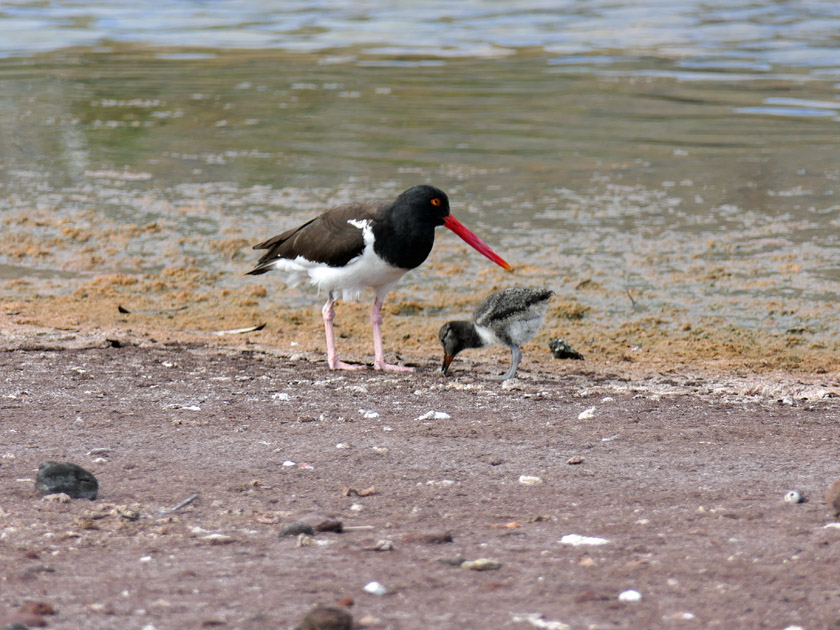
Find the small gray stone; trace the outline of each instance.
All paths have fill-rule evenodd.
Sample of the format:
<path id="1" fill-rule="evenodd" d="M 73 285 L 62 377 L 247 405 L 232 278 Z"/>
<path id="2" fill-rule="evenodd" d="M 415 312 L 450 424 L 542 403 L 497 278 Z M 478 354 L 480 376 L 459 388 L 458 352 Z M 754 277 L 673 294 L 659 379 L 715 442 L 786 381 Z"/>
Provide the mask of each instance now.
<path id="1" fill-rule="evenodd" d="M 477 571 L 498 570 L 503 565 L 498 561 L 486 558 L 480 558 L 475 560 L 463 562 L 460 566 L 463 568 Z"/>
<path id="2" fill-rule="evenodd" d="M 430 531 L 405 534 L 402 538 L 402 543 L 438 544 L 451 543 L 453 540 L 452 534 L 448 531 L 444 530 L 432 530 Z"/>
<path id="3" fill-rule="evenodd" d="M 446 557 L 438 558 L 438 562 L 445 565 L 454 566 L 461 566 L 468 560 L 461 556 L 455 556 L 453 557 Z"/>
<path id="4" fill-rule="evenodd" d="M 46 461 L 39 468 L 35 484 L 36 490 L 43 495 L 63 493 L 73 498 L 86 498 L 92 500 L 96 499 L 98 492 L 98 481 L 92 473 L 77 465 L 67 462 Z"/>

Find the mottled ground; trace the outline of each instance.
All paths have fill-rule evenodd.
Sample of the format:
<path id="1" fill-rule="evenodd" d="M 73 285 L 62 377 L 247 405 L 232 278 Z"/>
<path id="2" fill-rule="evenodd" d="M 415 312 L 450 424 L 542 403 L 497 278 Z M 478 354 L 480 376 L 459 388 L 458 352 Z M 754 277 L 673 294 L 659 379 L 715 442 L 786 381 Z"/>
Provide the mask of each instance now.
<path id="1" fill-rule="evenodd" d="M 42 617 L 50 627 L 78 630 L 116 628 L 292 628 L 313 605 L 351 599 L 355 626 L 369 628 L 733 628 L 832 628 L 840 618 L 840 589 L 837 584 L 840 532 L 821 496 L 840 473 L 836 449 L 839 385 L 836 370 L 815 374 L 697 362 L 588 354 L 584 362 L 551 359 L 542 339 L 527 347 L 519 378 L 504 385 L 487 379 L 507 367 L 505 351 L 476 352 L 456 359 L 452 379 L 436 373 L 439 357 L 420 341 L 398 358 L 417 366 L 415 374 L 329 372 L 318 349 L 318 319 L 300 323 L 296 346 L 275 329 L 234 338 L 167 332 L 165 325 L 139 327 L 126 315 L 109 327 L 65 322 L 64 330 L 35 325 L 23 306 L 6 305 L 0 348 L 0 621 L 28 602 L 48 603 L 56 613 Z M 48 501 L 37 495 L 32 482 L 39 464 L 49 459 L 79 463 L 99 477 L 98 500 Z M 303 539 L 277 536 L 283 526 L 312 511 L 340 518 L 346 530 Z M 362 323 L 341 342 L 346 358 L 371 361 Z M 483 558 L 500 561 L 500 569 L 480 572 L 440 561 Z M 576 546 L 562 541 L 571 534 L 606 539 L 601 546 Z M 790 489 L 802 490 L 809 501 L 793 505 L 782 500 Z M 449 531 L 450 543 L 431 543 L 424 534 Z M 620 602 L 619 594 L 630 589 L 642 594 L 639 602 Z M 363 591 L 374 580 L 388 589 L 383 597 Z M 199 498 L 172 513 L 159 513 L 196 493 Z M 392 325 L 388 348 L 401 345 Z"/>

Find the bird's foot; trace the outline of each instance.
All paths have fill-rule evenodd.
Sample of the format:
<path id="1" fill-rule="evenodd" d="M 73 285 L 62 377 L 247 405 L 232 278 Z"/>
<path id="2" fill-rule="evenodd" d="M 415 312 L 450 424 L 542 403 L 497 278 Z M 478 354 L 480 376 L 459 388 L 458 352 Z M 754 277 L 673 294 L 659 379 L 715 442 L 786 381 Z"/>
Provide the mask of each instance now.
<path id="1" fill-rule="evenodd" d="M 379 370 L 397 371 L 404 372 L 414 372 L 414 367 L 402 366 L 393 364 L 389 364 L 384 362 L 374 362 L 374 369 Z"/>
<path id="2" fill-rule="evenodd" d="M 487 380 L 502 382 L 516 378 L 515 374 L 512 375 L 508 374 L 497 376 L 489 376 Z"/>
<path id="3" fill-rule="evenodd" d="M 335 362 L 330 362 L 329 366 L 332 371 L 338 369 L 343 370 L 362 370 L 367 369 L 367 365 L 345 363 L 345 362 L 338 360 L 333 361 Z"/>

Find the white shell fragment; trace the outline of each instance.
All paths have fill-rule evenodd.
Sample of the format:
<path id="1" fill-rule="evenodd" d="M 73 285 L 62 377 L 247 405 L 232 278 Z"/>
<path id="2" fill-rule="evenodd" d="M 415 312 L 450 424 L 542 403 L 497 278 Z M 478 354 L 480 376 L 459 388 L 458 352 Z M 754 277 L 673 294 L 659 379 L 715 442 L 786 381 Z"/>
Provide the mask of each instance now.
<path id="1" fill-rule="evenodd" d="M 560 543 L 574 546 L 599 545 L 607 544 L 611 541 L 603 538 L 583 536 L 576 534 L 570 534 L 562 537 Z"/>
<path id="2" fill-rule="evenodd" d="M 635 590 L 626 590 L 619 594 L 618 599 L 623 602 L 636 602 L 641 601 L 642 597 L 641 593 Z"/>
<path id="3" fill-rule="evenodd" d="M 538 485 L 542 483 L 542 479 L 540 477 L 536 476 L 521 475 L 519 478 L 519 483 L 525 485 Z"/>
<path id="4" fill-rule="evenodd" d="M 582 412 L 578 415 L 578 419 L 581 420 L 590 419 L 594 417 L 595 413 L 595 407 L 590 407 Z"/>
<path id="5" fill-rule="evenodd" d="M 375 595 L 382 596 L 387 594 L 387 590 L 380 582 L 372 581 L 364 586 L 364 591 Z"/>
<path id="6" fill-rule="evenodd" d="M 426 413 L 415 419 L 419 421 L 430 420 L 441 420 L 450 419 L 451 416 L 448 413 L 439 411 L 430 411 Z"/>
<path id="7" fill-rule="evenodd" d="M 537 628 L 548 630 L 571 630 L 569 625 L 557 620 L 548 620 L 543 617 L 543 615 L 536 613 L 527 613 L 525 614 L 513 614 L 511 619 L 515 622 L 526 622 Z"/>

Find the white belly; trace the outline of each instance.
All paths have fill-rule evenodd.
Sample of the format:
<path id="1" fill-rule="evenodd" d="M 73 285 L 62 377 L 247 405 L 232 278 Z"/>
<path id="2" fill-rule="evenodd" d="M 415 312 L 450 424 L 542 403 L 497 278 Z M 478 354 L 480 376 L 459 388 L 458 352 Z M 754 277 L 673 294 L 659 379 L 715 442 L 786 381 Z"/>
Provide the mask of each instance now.
<path id="1" fill-rule="evenodd" d="M 286 273 L 286 281 L 289 286 L 296 286 L 308 278 L 310 283 L 316 285 L 320 291 L 332 292 L 336 298 L 347 300 L 358 300 L 364 290 L 370 287 L 381 300 L 408 270 L 394 267 L 386 263 L 373 253 L 372 245 L 367 245 L 362 254 L 341 267 L 332 267 L 321 263 L 309 261 L 299 256 L 294 260 L 280 259 L 275 264 L 276 268 Z"/>

